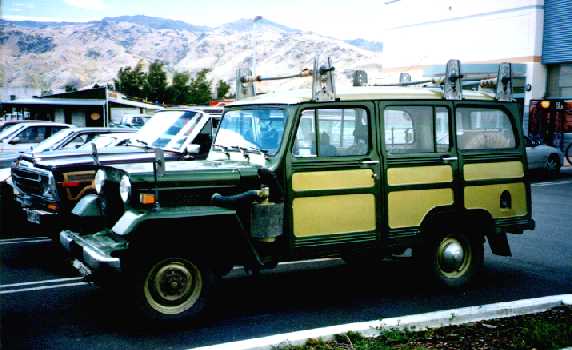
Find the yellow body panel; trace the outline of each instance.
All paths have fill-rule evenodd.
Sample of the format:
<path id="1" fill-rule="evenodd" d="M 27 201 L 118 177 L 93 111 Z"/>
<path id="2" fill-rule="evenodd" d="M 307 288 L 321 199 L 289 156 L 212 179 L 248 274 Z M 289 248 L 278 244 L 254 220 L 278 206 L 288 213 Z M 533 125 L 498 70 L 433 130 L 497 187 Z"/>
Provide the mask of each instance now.
<path id="1" fill-rule="evenodd" d="M 421 166 L 415 167 L 393 168 L 388 169 L 388 184 L 391 186 L 404 185 L 425 184 L 449 182 L 452 182 L 452 169 L 450 165 L 440 165 L 438 166 Z"/>
<path id="2" fill-rule="evenodd" d="M 507 162 L 486 163 L 468 164 L 464 166 L 464 179 L 468 181 L 475 180 L 500 179 L 501 178 L 520 178 L 524 176 L 524 171 L 522 161 L 505 161 Z"/>
<path id="3" fill-rule="evenodd" d="M 453 204 L 453 190 L 449 188 L 443 189 L 414 190 L 390 192 L 388 198 L 388 218 L 390 228 L 415 227 L 421 224 L 426 214 L 433 208 L 440 206 L 449 205 Z"/>
<path id="4" fill-rule="evenodd" d="M 375 196 L 372 194 L 349 194 L 347 195 L 339 195 L 295 198 L 292 203 L 293 215 L 293 226 L 295 237 L 301 237 L 360 232 L 374 231 L 376 228 L 376 213 Z"/>
<path id="5" fill-rule="evenodd" d="M 321 190 L 355 189 L 358 188 L 369 188 L 374 186 L 373 170 L 369 169 L 356 169 L 354 170 L 315 171 L 313 172 L 302 172 L 293 174 L 292 179 L 292 187 L 294 191 Z"/>
<path id="6" fill-rule="evenodd" d="M 478 186 L 469 186 L 464 189 L 465 203 L 466 209 L 485 209 L 495 218 L 506 218 L 523 216 L 527 214 L 527 209 L 526 188 L 524 183 L 521 182 L 517 183 L 501 184 Z M 500 209 L 500 196 L 504 190 L 509 191 L 512 199 L 512 208 Z"/>

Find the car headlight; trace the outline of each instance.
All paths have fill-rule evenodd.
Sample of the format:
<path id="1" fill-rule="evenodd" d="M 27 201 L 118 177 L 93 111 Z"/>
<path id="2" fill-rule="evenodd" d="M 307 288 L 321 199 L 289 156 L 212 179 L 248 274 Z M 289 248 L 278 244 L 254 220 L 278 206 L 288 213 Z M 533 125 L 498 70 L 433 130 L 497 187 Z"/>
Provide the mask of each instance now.
<path id="1" fill-rule="evenodd" d="M 48 181 L 45 187 L 44 186 L 44 191 L 43 195 L 46 196 L 50 197 L 55 198 L 55 197 L 57 193 L 57 189 L 56 182 L 54 176 L 50 173 L 48 176 Z"/>
<path id="2" fill-rule="evenodd" d="M 131 184 L 128 176 L 124 174 L 121 178 L 119 186 L 119 192 L 120 196 L 123 201 L 123 202 L 127 202 L 129 198 L 131 191 Z"/>
<path id="3" fill-rule="evenodd" d="M 98 194 L 100 194 L 103 188 L 104 183 L 106 179 L 106 174 L 104 170 L 100 169 L 96 172 L 94 183 L 95 183 L 95 189 Z"/>

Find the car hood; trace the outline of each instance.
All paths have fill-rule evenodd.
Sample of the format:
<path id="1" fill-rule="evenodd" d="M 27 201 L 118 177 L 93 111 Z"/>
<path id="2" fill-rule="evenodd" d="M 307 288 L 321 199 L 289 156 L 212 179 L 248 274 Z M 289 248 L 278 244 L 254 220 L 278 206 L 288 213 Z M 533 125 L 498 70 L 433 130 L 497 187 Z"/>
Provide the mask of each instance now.
<path id="1" fill-rule="evenodd" d="M 33 162 L 36 166 L 46 168 L 51 168 L 69 165 L 94 164 L 96 163 L 91 151 L 81 150 L 61 150 L 57 151 L 44 152 L 37 154 L 26 154 L 22 155 L 21 159 Z M 121 146 L 123 147 L 109 147 L 97 152 L 97 158 L 100 164 L 109 165 L 140 162 L 151 162 L 155 158 L 154 150 L 135 147 Z M 165 152 L 165 159 L 174 159 L 178 157 L 178 154 L 173 152 Z"/>

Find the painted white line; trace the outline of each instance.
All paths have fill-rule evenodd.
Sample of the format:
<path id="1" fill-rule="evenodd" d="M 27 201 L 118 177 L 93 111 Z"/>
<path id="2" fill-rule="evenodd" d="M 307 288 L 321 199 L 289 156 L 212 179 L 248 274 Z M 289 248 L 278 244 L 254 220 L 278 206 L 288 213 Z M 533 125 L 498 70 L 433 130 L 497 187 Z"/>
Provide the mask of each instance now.
<path id="1" fill-rule="evenodd" d="M 518 300 L 513 302 L 503 302 L 479 306 L 474 306 L 456 309 L 439 311 L 421 314 L 398 317 L 366 322 L 359 322 L 280 334 L 259 338 L 255 338 L 190 349 L 188 350 L 269 350 L 281 345 L 302 345 L 309 339 L 321 339 L 325 341 L 333 340 L 334 335 L 347 333 L 351 331 L 359 333 L 367 337 L 374 337 L 380 335 L 380 328 L 393 329 L 397 328 L 401 329 L 420 330 L 428 328 L 433 328 L 498 318 L 510 317 L 518 315 L 541 312 L 560 305 L 572 305 L 572 294 L 565 294 L 540 298 Z"/>
<path id="2" fill-rule="evenodd" d="M 71 283 L 54 285 L 50 286 L 43 286 L 28 288 L 19 289 L 11 290 L 6 290 L 0 291 L 0 295 L 7 294 L 11 294 L 29 291 L 36 291 L 41 290 L 58 288 L 80 286 L 87 285 L 90 283 L 84 282 L 77 282 L 75 283 Z"/>
<path id="3" fill-rule="evenodd" d="M 71 278 L 63 278 L 47 280 L 28 282 L 13 283 L 11 284 L 0 285 L 0 289 L 5 288 L 16 287 L 33 285 L 38 284 L 47 284 L 63 282 L 76 281 L 82 280 L 84 278 L 82 277 L 75 277 Z"/>
<path id="4" fill-rule="evenodd" d="M 14 241 L 4 242 L 0 242 L 0 246 L 5 245 L 15 244 L 32 243 L 40 243 L 49 242 L 52 240 L 48 238 L 45 239 L 38 239 L 30 240 Z"/>
<path id="5" fill-rule="evenodd" d="M 531 186 L 533 187 L 540 187 L 556 185 L 568 184 L 572 183 L 572 180 L 567 180 L 563 181 L 546 182 L 532 183 Z"/>
<path id="6" fill-rule="evenodd" d="M 0 243 L 3 242 L 20 241 L 36 239 L 46 239 L 50 237 L 43 236 L 39 236 L 37 237 L 32 237 L 18 238 L 4 239 L 0 239 Z"/>

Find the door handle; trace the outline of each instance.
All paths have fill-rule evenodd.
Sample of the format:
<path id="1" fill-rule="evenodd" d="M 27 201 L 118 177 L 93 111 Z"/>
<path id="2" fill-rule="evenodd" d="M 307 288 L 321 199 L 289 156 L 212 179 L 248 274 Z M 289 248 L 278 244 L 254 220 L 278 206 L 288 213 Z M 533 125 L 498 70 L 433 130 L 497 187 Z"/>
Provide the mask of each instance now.
<path id="1" fill-rule="evenodd" d="M 457 161 L 458 159 L 458 157 L 456 156 L 444 156 L 446 157 L 441 157 L 442 161 L 448 162 L 449 161 Z"/>
<path id="2" fill-rule="evenodd" d="M 379 161 L 377 160 L 369 160 L 365 161 L 362 161 L 361 164 L 364 165 L 372 165 L 379 164 Z"/>

